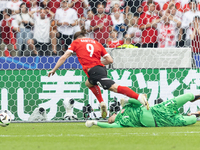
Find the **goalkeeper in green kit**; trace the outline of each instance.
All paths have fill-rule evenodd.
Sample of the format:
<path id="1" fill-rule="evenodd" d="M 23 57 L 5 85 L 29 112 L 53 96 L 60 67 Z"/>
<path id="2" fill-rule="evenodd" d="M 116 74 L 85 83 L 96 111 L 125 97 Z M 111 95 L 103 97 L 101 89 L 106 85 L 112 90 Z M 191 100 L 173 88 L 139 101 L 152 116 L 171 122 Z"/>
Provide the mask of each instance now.
<path id="1" fill-rule="evenodd" d="M 174 98 L 168 100 L 159 104 L 152 106 L 148 111 L 145 107 L 141 107 L 141 106 L 140 102 L 134 99 L 121 99 L 120 101 L 122 108 L 122 109 L 118 114 L 114 114 L 108 119 L 108 123 L 100 122 L 99 122 L 95 120 L 90 120 L 86 121 L 85 126 L 90 127 L 96 125 L 103 128 L 111 128 L 132 127 L 159 127 L 180 126 L 185 126 L 190 125 L 196 123 L 197 120 L 195 115 L 187 116 L 180 115 L 178 109 L 183 106 L 183 105 L 189 101 L 193 102 L 199 99 L 200 99 L 200 95 L 195 96 L 191 93 L 187 93 Z"/>

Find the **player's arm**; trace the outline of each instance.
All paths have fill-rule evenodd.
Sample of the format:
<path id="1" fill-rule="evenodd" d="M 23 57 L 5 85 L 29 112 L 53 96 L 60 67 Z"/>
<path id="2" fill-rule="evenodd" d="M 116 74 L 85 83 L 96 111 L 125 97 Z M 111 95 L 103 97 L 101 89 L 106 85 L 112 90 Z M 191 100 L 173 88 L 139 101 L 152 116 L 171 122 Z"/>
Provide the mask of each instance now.
<path id="1" fill-rule="evenodd" d="M 48 73 L 48 77 L 50 77 L 52 75 L 53 76 L 54 75 L 56 70 L 64 63 L 69 56 L 71 56 L 72 52 L 70 51 L 66 51 L 65 54 L 62 55 L 59 59 L 54 68 Z"/>
<path id="2" fill-rule="evenodd" d="M 101 122 L 97 122 L 97 126 L 101 127 L 102 128 L 121 128 L 124 126 L 119 125 L 121 124 L 113 123 L 112 124 Z"/>
<path id="3" fill-rule="evenodd" d="M 107 65 L 113 63 L 113 61 L 112 57 L 108 54 L 106 54 L 103 58 L 105 59 L 101 61 L 102 64 Z"/>
<path id="4" fill-rule="evenodd" d="M 87 120 L 85 124 L 87 128 L 88 127 L 93 127 L 91 126 L 96 125 L 102 128 L 120 128 L 124 127 L 119 124 L 115 123 L 109 124 L 110 123 L 99 122 L 95 120 L 88 120 L 88 122 Z"/>

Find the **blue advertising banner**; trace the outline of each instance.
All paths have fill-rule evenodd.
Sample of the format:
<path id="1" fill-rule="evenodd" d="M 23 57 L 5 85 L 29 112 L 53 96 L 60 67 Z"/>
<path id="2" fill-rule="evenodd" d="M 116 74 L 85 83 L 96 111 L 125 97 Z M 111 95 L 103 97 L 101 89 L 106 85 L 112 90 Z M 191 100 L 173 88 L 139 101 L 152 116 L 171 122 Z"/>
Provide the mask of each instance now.
<path id="1" fill-rule="evenodd" d="M 0 57 L 0 70 L 15 69 L 51 69 L 53 68 L 60 57 L 61 56 L 41 56 L 33 57 L 29 56 L 31 57 Z M 79 62 L 77 56 L 70 56 L 66 61 L 60 68 L 63 69 L 81 69 L 82 67 Z"/>

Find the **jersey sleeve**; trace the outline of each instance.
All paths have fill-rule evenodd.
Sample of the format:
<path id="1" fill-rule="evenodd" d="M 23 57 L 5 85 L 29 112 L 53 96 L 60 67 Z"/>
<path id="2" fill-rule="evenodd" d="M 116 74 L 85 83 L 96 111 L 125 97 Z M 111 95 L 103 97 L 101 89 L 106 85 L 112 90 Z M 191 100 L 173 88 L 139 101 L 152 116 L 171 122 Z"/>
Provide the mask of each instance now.
<path id="1" fill-rule="evenodd" d="M 109 24 L 111 26 L 113 26 L 113 24 L 112 20 L 110 16 L 108 16 Z"/>
<path id="2" fill-rule="evenodd" d="M 163 6 L 163 10 L 166 10 L 168 7 L 168 3 L 165 3 Z"/>
<path id="3" fill-rule="evenodd" d="M 112 124 L 101 122 L 97 122 L 97 126 L 101 127 L 102 128 L 121 128 L 124 126 L 119 125 L 121 124 L 113 123 Z"/>
<path id="4" fill-rule="evenodd" d="M 138 21 L 139 28 L 140 27 L 142 26 L 145 25 L 144 22 L 144 12 L 140 17 Z"/>
<path id="5" fill-rule="evenodd" d="M 56 20 L 60 21 L 59 14 L 59 9 L 57 9 L 55 15 L 55 20 Z"/>
<path id="6" fill-rule="evenodd" d="M 92 20 L 90 25 L 94 27 L 95 26 L 96 26 L 95 20 L 94 19 Z"/>
<path id="7" fill-rule="evenodd" d="M 73 21 L 77 20 L 78 18 L 77 12 L 74 10 L 73 17 Z"/>
<path id="8" fill-rule="evenodd" d="M 76 40 L 72 42 L 71 45 L 68 46 L 68 51 L 73 52 L 71 53 L 76 52 L 76 47 L 78 43 Z"/>
<path id="9" fill-rule="evenodd" d="M 188 20 L 187 13 L 188 12 L 184 13 L 182 19 L 183 17 L 182 21 L 181 28 L 185 28 L 189 27 L 189 23 L 190 23 Z"/>
<path id="10" fill-rule="evenodd" d="M 104 57 L 108 55 L 109 55 L 105 48 L 99 43 L 98 43 L 101 48 L 101 56 Z"/>
<path id="11" fill-rule="evenodd" d="M 19 26 L 16 20 L 13 20 L 11 24 L 13 27 L 18 28 Z"/>
<path id="12" fill-rule="evenodd" d="M 156 2 L 156 10 L 160 11 L 161 10 L 160 5 L 160 4 Z"/>

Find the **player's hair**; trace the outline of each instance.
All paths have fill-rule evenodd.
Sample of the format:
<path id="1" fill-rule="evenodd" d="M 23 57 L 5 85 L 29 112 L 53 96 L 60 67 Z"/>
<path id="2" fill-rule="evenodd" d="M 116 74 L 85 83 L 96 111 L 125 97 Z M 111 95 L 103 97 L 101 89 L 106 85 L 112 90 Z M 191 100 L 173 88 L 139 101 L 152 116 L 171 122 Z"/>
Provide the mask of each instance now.
<path id="1" fill-rule="evenodd" d="M 173 5 L 170 5 L 169 9 L 172 9 L 170 8 L 175 7 L 177 10 L 177 6 L 175 4 L 171 4 Z"/>
<path id="2" fill-rule="evenodd" d="M 4 10 L 8 16 L 11 16 L 12 14 L 12 10 L 10 9 L 4 9 Z"/>
<path id="3" fill-rule="evenodd" d="M 196 5 L 197 3 L 197 1 L 195 0 L 190 0 L 189 3 L 194 2 Z"/>
<path id="4" fill-rule="evenodd" d="M 96 5 L 97 9 L 99 5 L 102 5 L 105 9 L 105 4 L 100 2 L 99 1 Z"/>
<path id="5" fill-rule="evenodd" d="M 28 12 L 28 6 L 27 8 L 26 3 L 21 3 L 19 9 L 20 14 L 21 12 L 21 8 L 24 4 L 26 7 L 26 12 Z"/>
<path id="6" fill-rule="evenodd" d="M 147 5 L 154 4 L 155 6 L 155 2 L 152 0 L 148 0 Z"/>
<path id="7" fill-rule="evenodd" d="M 125 38 L 124 39 L 124 45 L 125 43 L 126 42 L 132 43 L 130 42 L 132 41 L 131 37 L 127 37 Z"/>
<path id="8" fill-rule="evenodd" d="M 87 34 L 85 27 L 83 25 L 81 28 L 81 31 L 75 33 L 74 36 L 74 40 L 76 40 L 76 39 L 81 37 L 85 37 L 86 32 Z"/>
<path id="9" fill-rule="evenodd" d="M 199 16 L 195 16 L 193 20 L 197 19 L 200 20 L 200 17 Z"/>
<path id="10" fill-rule="evenodd" d="M 94 12 L 90 9 L 87 11 L 87 15 L 89 12 L 93 12 L 92 13 Z"/>

